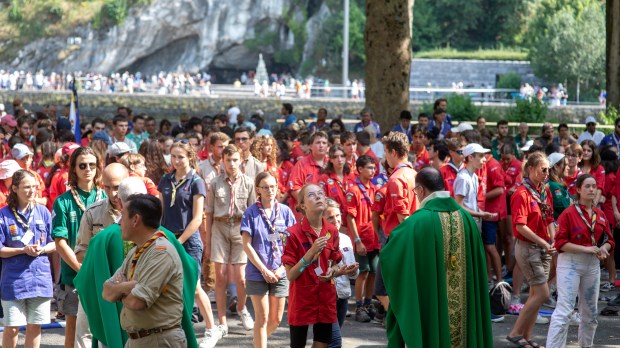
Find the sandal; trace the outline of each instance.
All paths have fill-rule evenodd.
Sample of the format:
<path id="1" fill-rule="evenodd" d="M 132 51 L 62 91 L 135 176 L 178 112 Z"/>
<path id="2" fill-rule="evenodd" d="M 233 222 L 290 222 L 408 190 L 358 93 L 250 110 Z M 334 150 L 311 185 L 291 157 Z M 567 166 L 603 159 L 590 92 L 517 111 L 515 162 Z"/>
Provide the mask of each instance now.
<path id="1" fill-rule="evenodd" d="M 516 336 L 512 337 L 506 336 L 506 340 L 513 344 L 514 346 L 519 347 L 532 347 L 531 343 L 528 341 L 522 336 Z"/>
<path id="2" fill-rule="evenodd" d="M 534 348 L 539 348 L 541 347 L 538 343 L 533 341 L 534 340 L 530 340 L 529 342 L 528 340 L 529 345 Z"/>

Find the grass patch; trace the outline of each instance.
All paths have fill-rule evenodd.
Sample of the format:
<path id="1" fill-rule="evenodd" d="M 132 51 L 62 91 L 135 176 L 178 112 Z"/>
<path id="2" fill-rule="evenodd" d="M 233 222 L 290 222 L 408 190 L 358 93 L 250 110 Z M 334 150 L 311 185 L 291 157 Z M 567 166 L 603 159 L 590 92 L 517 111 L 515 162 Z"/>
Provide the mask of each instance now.
<path id="1" fill-rule="evenodd" d="M 455 49 L 445 48 L 443 49 L 438 49 L 422 52 L 414 52 L 414 58 L 439 59 L 455 59 L 478 60 L 502 60 L 523 61 L 527 61 L 527 52 L 524 52 L 516 50 L 500 49 L 495 49 L 471 51 L 459 51 Z"/>

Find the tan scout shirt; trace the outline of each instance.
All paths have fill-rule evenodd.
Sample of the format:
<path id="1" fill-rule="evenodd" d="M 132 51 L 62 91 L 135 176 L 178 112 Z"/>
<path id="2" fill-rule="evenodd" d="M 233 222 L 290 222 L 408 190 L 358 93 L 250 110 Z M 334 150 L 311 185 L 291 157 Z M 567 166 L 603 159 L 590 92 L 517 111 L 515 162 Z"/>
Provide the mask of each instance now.
<path id="1" fill-rule="evenodd" d="M 181 260 L 174 246 L 165 237 L 160 237 L 140 256 L 137 262 L 133 278 L 137 283 L 136 287 L 131 291 L 132 295 L 137 297 L 146 303 L 146 309 L 134 311 L 123 307 L 120 318 L 122 328 L 128 332 L 160 328 L 168 328 L 181 324 L 183 307 L 182 291 L 183 287 L 183 270 Z M 128 254 L 123 264 L 112 278 L 117 280 L 121 271 L 127 280 L 129 278 L 129 271 L 136 248 L 133 248 Z"/>
<path id="2" fill-rule="evenodd" d="M 206 210 L 207 213 L 213 214 L 214 217 L 230 217 L 229 211 L 231 195 L 231 191 L 230 186 L 227 182 L 228 175 L 224 172 L 223 174 L 215 178 L 208 187 Z M 233 216 L 241 217 L 247 208 L 256 202 L 256 195 L 253 180 L 247 176 L 240 173 L 237 179 L 233 185 L 235 199 L 233 207 Z"/>
<path id="3" fill-rule="evenodd" d="M 209 158 L 199 163 L 199 168 L 202 172 L 202 176 L 207 186 L 211 183 L 214 178 L 221 174 L 225 172 L 225 167 L 224 169 L 223 161 L 221 161 L 220 165 L 216 167 L 215 163 L 210 155 Z"/>
<path id="4" fill-rule="evenodd" d="M 104 229 L 117 221 L 120 216 L 120 211 L 114 209 L 114 208 L 110 203 L 108 198 L 94 203 L 87 208 L 83 215 L 80 223 L 74 251 L 76 254 L 80 252 L 86 252 L 90 241 L 92 237 Z"/>
<path id="5" fill-rule="evenodd" d="M 250 178 L 253 182 L 256 176 L 260 173 L 266 170 L 265 164 L 261 162 L 253 156 L 251 155 L 245 160 L 241 160 L 240 168 L 241 172 Z"/>

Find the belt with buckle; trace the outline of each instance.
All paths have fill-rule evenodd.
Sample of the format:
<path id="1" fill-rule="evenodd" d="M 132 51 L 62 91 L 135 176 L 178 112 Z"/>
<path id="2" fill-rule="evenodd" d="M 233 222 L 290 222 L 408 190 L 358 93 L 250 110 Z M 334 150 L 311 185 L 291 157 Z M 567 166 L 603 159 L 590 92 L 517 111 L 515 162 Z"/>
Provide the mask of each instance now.
<path id="1" fill-rule="evenodd" d="M 233 216 L 227 217 L 229 216 L 226 216 L 222 217 L 214 217 L 213 220 L 218 222 L 222 222 L 231 224 L 241 222 L 241 217 L 239 216 Z"/>
<path id="2" fill-rule="evenodd" d="M 160 333 L 165 331 L 172 330 L 178 328 L 180 328 L 180 325 L 176 325 L 168 328 L 166 328 L 146 329 L 135 332 L 128 332 L 128 336 L 132 339 L 138 339 L 146 337 L 151 335 Z"/>

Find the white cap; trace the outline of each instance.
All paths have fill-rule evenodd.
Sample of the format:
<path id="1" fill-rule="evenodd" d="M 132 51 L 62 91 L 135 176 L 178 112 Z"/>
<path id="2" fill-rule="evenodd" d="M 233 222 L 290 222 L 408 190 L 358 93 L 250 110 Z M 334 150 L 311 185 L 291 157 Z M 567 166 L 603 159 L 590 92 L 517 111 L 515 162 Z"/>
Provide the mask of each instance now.
<path id="1" fill-rule="evenodd" d="M 526 142 L 524 146 L 519 149 L 524 152 L 525 152 L 529 151 L 530 147 L 534 145 L 534 141 L 532 140 L 530 140 Z"/>
<path id="2" fill-rule="evenodd" d="M 593 123 L 598 124 L 596 120 L 593 116 L 590 116 L 586 118 L 585 123 L 586 125 L 590 123 Z"/>
<path id="3" fill-rule="evenodd" d="M 473 130 L 473 128 L 470 124 L 462 122 L 456 128 L 452 128 L 451 132 L 452 131 L 454 133 L 459 133 L 463 132 L 467 130 Z"/>
<path id="4" fill-rule="evenodd" d="M 118 157 L 123 154 L 131 151 L 131 149 L 128 144 L 127 144 L 123 142 L 117 142 L 109 146 L 108 151 L 107 151 L 110 156 L 114 157 Z"/>
<path id="5" fill-rule="evenodd" d="M 27 145 L 21 143 L 16 143 L 11 151 L 12 157 L 17 160 L 20 160 L 29 155 L 33 155 L 33 152 L 29 149 Z"/>
<path id="6" fill-rule="evenodd" d="M 14 160 L 9 159 L 2 161 L 0 164 L 0 180 L 4 180 L 10 177 L 12 177 L 15 172 L 21 169 L 20 165 Z"/>
<path id="7" fill-rule="evenodd" d="M 562 160 L 564 159 L 565 155 L 557 152 L 554 152 L 548 156 L 549 164 L 550 164 L 550 168 L 552 168 L 558 163 Z"/>
<path id="8" fill-rule="evenodd" d="M 471 143 L 466 146 L 463 150 L 463 156 L 466 157 L 472 155 L 476 153 L 480 153 L 482 154 L 490 152 L 490 150 L 486 149 L 485 149 L 479 144 L 475 143 Z"/>

